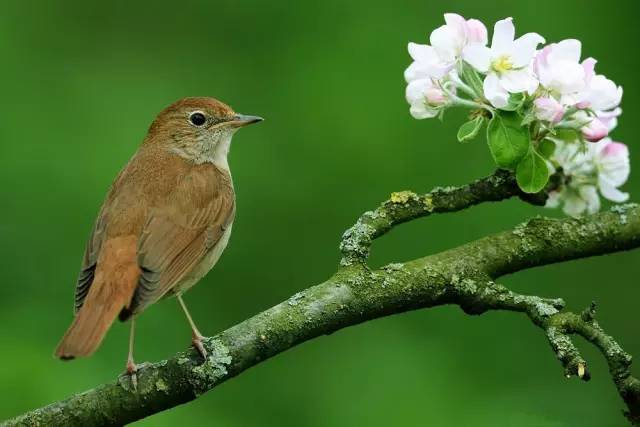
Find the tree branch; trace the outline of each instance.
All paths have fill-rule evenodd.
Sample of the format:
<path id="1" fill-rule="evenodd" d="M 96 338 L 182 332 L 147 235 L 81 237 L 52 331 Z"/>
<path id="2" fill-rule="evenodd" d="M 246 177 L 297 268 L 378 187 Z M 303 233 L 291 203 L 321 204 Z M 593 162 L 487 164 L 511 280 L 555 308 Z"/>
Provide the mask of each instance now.
<path id="1" fill-rule="evenodd" d="M 493 282 L 500 276 L 536 266 L 636 248 L 640 245 L 640 207 L 636 205 L 619 206 L 609 211 L 581 219 L 533 219 L 511 230 L 475 241 L 447 251 L 404 263 L 391 264 L 377 270 L 370 270 L 365 263 L 372 240 L 389 231 L 394 225 L 437 212 L 455 211 L 485 201 L 494 201 L 521 195 L 509 174 L 499 172 L 491 176 L 460 188 L 437 189 L 423 196 L 408 192 L 396 193 L 375 211 L 364 214 L 355 226 L 345 233 L 341 247 L 343 255 L 342 267 L 327 281 L 297 293 L 287 300 L 204 341 L 210 357 L 204 364 L 194 351 L 182 352 L 167 360 L 142 366 L 138 373 L 138 388 L 133 390 L 126 374 L 114 381 L 7 421 L 6 426 L 64 425 L 69 426 L 125 424 L 189 401 L 249 368 L 306 340 L 375 318 L 416 309 L 456 303 L 468 314 L 479 314 L 489 310 L 507 310 L 526 313 L 535 325 L 543 329 L 566 374 L 587 380 L 590 376 L 586 363 L 571 340 L 570 335 L 580 335 L 596 346 L 607 360 L 612 377 L 627 407 L 627 416 L 632 423 L 640 424 L 640 383 L 630 372 L 631 357 L 594 320 L 595 308 L 591 307 L 580 315 L 560 311 L 564 304 L 561 300 L 519 295 Z"/>

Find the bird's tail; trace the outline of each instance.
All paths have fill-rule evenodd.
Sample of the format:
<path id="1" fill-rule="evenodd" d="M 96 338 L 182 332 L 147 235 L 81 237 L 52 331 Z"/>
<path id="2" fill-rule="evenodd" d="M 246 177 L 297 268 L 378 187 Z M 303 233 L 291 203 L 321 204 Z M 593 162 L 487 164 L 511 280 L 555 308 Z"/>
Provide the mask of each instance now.
<path id="1" fill-rule="evenodd" d="M 121 310 L 129 304 L 137 283 L 140 271 L 136 263 L 130 259 L 122 259 L 123 251 L 115 249 L 113 255 L 121 259 L 109 259 L 109 253 L 104 253 L 105 265 L 102 269 L 99 262 L 94 281 L 91 285 L 85 301 L 62 339 L 55 352 L 55 356 L 65 360 L 91 355 L 99 346 L 111 325 Z M 109 250 L 109 245 L 106 241 L 105 250 Z"/>

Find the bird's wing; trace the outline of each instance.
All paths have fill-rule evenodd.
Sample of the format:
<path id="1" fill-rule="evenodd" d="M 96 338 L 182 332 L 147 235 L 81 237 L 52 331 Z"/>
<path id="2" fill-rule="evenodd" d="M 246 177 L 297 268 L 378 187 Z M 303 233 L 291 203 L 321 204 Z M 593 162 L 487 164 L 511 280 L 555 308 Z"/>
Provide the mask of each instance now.
<path id="1" fill-rule="evenodd" d="M 117 190 L 126 174 L 127 168 L 125 167 L 118 175 L 114 181 L 102 206 L 88 240 L 83 257 L 80 271 L 76 284 L 74 300 L 74 314 L 77 314 L 82 306 L 92 284 L 95 276 L 96 268 L 101 249 L 106 237 L 106 228 L 108 221 L 108 216 L 109 208 L 115 197 Z"/>
<path id="2" fill-rule="evenodd" d="M 94 278 L 99 252 L 104 238 L 105 222 L 105 215 L 103 209 L 99 214 L 88 241 L 85 250 L 79 275 L 77 281 L 75 292 L 74 309 L 74 313 L 78 312 L 82 306 L 87 295 Z"/>
<path id="3" fill-rule="evenodd" d="M 122 312 L 121 319 L 140 312 L 147 306 L 156 301 L 178 284 L 183 277 L 191 271 L 218 242 L 226 229 L 232 223 L 235 210 L 235 203 L 233 190 L 228 175 L 224 172 L 211 165 L 195 166 L 192 171 L 184 177 L 166 199 L 150 210 L 138 242 L 138 263 L 142 271 L 140 279 L 129 307 Z"/>

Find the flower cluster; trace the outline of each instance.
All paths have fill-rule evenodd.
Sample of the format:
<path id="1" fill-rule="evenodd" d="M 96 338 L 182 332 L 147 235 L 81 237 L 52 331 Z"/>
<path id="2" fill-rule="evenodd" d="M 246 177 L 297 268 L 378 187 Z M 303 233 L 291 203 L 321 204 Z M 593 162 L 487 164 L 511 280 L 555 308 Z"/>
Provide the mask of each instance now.
<path id="1" fill-rule="evenodd" d="M 562 169 L 563 182 L 550 196 L 548 206 L 562 206 L 567 214 L 575 216 L 598 210 L 600 205 L 599 193 L 604 197 L 615 202 L 625 201 L 629 195 L 617 189 L 627 181 L 630 169 L 627 146 L 608 138 L 621 113 L 622 88 L 604 76 L 595 72 L 596 59 L 591 58 L 581 59 L 581 42 L 570 39 L 542 46 L 547 42 L 538 33 L 528 33 L 517 38 L 511 17 L 495 23 L 490 47 L 487 29 L 482 22 L 455 14 L 445 14 L 445 24 L 431 33 L 429 45 L 409 43 L 408 50 L 413 61 L 405 72 L 407 99 L 412 117 L 419 119 L 441 116 L 450 107 L 471 108 L 470 120 L 460 127 L 457 138 L 462 142 L 473 140 L 486 123 L 487 143 L 498 167 L 515 171 L 518 184 L 523 191 L 534 193 L 543 190 L 553 172 Z"/>

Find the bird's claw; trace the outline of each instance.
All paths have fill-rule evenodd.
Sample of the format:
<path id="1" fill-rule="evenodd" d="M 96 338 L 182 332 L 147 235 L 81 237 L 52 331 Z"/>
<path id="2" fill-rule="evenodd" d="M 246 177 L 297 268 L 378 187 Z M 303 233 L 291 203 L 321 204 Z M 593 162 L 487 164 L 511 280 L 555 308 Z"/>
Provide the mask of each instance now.
<path id="1" fill-rule="evenodd" d="M 133 360 L 128 360 L 127 362 L 126 369 L 127 375 L 129 375 L 131 382 L 132 388 L 137 391 L 137 383 L 138 385 L 137 376 L 137 367 Z"/>
<path id="2" fill-rule="evenodd" d="M 199 335 L 193 337 L 192 342 L 193 347 L 197 350 L 204 360 L 205 361 L 207 360 L 208 354 L 204 346 L 202 341 L 203 337 Z"/>

